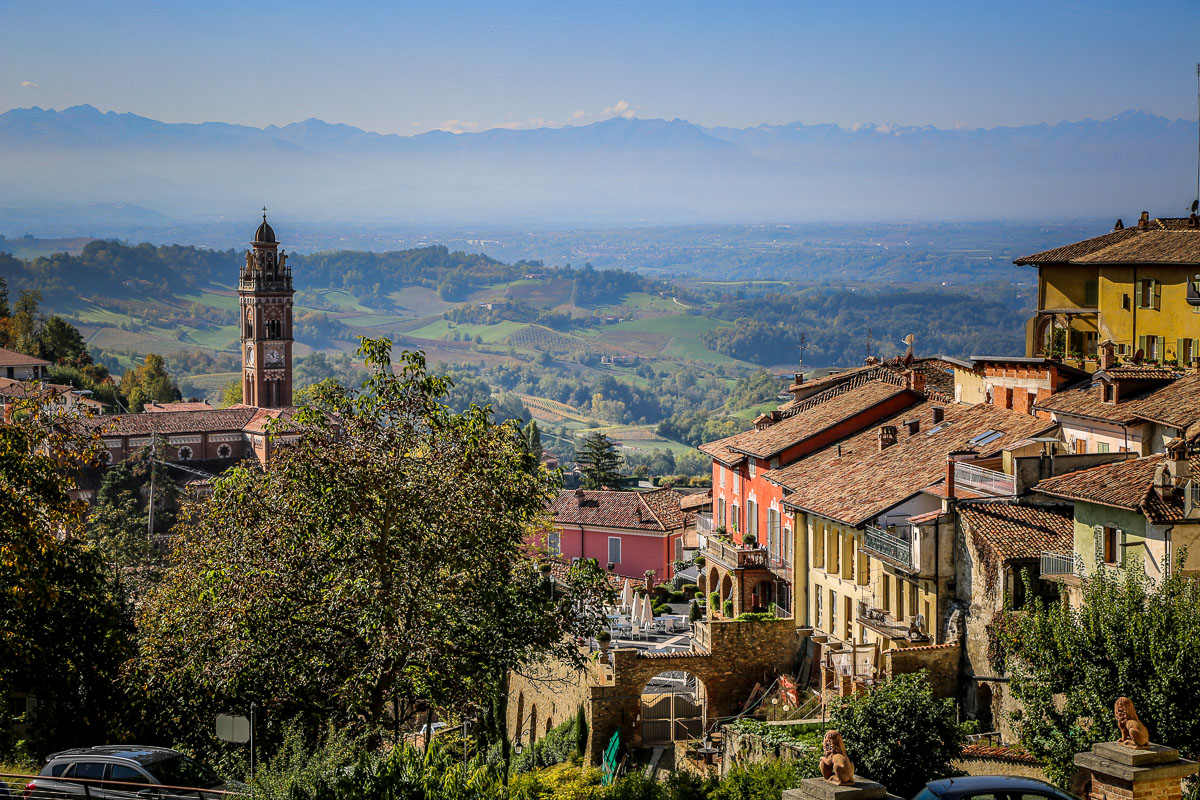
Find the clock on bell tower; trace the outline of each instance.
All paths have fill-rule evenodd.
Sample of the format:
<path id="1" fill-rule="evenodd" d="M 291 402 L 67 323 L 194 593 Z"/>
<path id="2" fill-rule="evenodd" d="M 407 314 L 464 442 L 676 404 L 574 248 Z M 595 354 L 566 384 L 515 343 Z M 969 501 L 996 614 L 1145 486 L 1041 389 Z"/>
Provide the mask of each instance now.
<path id="1" fill-rule="evenodd" d="M 248 405 L 267 408 L 285 407 L 292 405 L 292 317 L 293 293 L 291 269 L 286 264 L 287 255 L 279 249 L 274 231 L 267 222 L 265 207 L 262 222 L 255 234 L 239 276 L 239 288 L 243 374 L 243 402 Z"/>

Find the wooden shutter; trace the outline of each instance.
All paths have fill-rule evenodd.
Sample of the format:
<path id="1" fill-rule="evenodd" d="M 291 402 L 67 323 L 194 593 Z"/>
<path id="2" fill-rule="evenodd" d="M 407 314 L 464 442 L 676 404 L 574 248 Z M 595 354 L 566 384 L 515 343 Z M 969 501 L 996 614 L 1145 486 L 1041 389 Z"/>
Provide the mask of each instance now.
<path id="1" fill-rule="evenodd" d="M 1105 559 L 1105 532 L 1103 526 L 1099 525 L 1093 526 L 1094 536 L 1094 548 L 1095 562 L 1098 567 L 1104 563 Z"/>
<path id="2" fill-rule="evenodd" d="M 1135 307 L 1142 307 L 1143 299 L 1143 284 L 1141 280 L 1137 280 L 1135 283 L 1135 294 L 1134 301 Z"/>
<path id="3" fill-rule="evenodd" d="M 1140 349 L 1145 357 L 1149 357 L 1147 350 L 1147 336 L 1138 336 L 1138 349 Z"/>
<path id="4" fill-rule="evenodd" d="M 858 554 L 858 571 L 857 576 L 858 580 L 858 584 L 864 586 L 869 585 L 870 575 L 870 565 L 869 556 L 865 550 L 859 549 Z"/>
<path id="5" fill-rule="evenodd" d="M 1179 366 L 1184 366 L 1187 355 L 1186 352 L 1186 344 L 1188 340 L 1181 338 L 1177 339 L 1176 355 L 1176 359 Z"/>
<path id="6" fill-rule="evenodd" d="M 1158 336 L 1156 349 L 1155 358 L 1161 361 L 1166 359 L 1165 342 L 1165 337 L 1161 336 Z"/>
<path id="7" fill-rule="evenodd" d="M 1161 283 L 1153 279 L 1151 284 L 1153 291 L 1153 308 L 1157 310 L 1161 308 Z"/>

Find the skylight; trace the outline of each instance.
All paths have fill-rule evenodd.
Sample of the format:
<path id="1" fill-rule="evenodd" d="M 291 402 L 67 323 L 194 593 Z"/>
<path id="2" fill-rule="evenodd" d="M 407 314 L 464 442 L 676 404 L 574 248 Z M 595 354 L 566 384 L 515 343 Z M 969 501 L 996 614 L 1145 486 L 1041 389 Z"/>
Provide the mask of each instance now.
<path id="1" fill-rule="evenodd" d="M 1001 431 L 989 430 L 969 440 L 968 444 L 975 445 L 979 445 L 988 444 L 1000 438 L 1005 434 Z"/>

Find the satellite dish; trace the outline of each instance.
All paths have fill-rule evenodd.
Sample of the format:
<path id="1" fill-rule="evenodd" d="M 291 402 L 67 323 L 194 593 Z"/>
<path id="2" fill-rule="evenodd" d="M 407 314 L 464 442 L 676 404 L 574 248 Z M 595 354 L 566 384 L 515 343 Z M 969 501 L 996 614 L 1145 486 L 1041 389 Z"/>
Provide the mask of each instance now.
<path id="1" fill-rule="evenodd" d="M 1144 350 L 1139 348 L 1134 354 L 1132 358 L 1133 364 L 1141 364 L 1144 359 L 1145 355 Z"/>

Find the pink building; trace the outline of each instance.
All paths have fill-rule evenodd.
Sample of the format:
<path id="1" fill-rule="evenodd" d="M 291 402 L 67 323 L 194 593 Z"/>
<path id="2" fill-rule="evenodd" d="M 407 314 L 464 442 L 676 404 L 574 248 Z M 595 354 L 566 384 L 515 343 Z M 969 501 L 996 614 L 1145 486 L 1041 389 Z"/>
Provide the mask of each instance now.
<path id="1" fill-rule="evenodd" d="M 560 493 L 551 506 L 554 528 L 548 543 L 549 550 L 567 560 L 578 557 L 594 558 L 612 574 L 641 578 L 647 570 L 654 570 L 656 582 L 665 582 L 673 577 L 673 562 L 683 557 L 684 535 L 693 525 L 693 515 L 680 509 L 682 495 L 670 489 L 660 489 L 646 492 L 578 489 Z"/>

